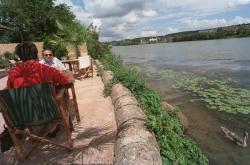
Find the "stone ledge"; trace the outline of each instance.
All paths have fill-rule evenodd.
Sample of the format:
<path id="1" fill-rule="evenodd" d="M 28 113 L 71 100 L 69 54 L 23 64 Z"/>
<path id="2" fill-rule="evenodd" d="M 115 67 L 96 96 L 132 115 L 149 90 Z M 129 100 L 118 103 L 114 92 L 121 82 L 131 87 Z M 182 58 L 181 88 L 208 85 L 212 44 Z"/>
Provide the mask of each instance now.
<path id="1" fill-rule="evenodd" d="M 115 115 L 117 126 L 117 132 L 115 144 L 114 155 L 114 165 L 138 165 L 136 164 L 150 165 L 154 164 L 157 165 L 161 165 L 162 162 L 158 145 L 156 140 L 154 134 L 147 130 L 144 125 L 147 119 L 147 117 L 144 112 L 140 107 L 136 99 L 130 91 L 121 84 L 116 84 L 112 87 L 111 94 L 111 99 L 114 106 L 115 111 Z M 111 71 L 104 71 L 102 75 L 102 79 L 105 85 L 106 84 L 112 81 L 112 75 L 113 75 Z"/>

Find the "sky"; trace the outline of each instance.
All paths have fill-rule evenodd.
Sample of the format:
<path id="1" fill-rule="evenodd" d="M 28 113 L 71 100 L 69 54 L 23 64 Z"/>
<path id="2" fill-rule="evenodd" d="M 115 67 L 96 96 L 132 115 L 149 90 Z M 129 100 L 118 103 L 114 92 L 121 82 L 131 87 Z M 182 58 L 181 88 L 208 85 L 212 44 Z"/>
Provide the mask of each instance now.
<path id="1" fill-rule="evenodd" d="M 250 0 L 55 0 L 56 5 L 64 3 L 71 7 L 72 12 L 76 15 L 76 19 L 88 26 L 91 22 L 96 26 L 100 36 L 100 41 L 110 41 L 135 38 L 140 37 L 163 35 L 184 31 L 204 29 L 233 25 L 235 24 L 250 23 Z"/>

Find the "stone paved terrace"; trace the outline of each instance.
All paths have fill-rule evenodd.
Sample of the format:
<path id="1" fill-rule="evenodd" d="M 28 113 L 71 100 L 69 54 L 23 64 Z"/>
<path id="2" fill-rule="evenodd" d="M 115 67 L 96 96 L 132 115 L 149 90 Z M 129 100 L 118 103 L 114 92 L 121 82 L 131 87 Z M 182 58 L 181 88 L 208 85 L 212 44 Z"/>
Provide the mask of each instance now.
<path id="1" fill-rule="evenodd" d="M 15 151 L 13 148 L 7 152 L 3 153 L 0 153 L 0 165 L 11 164 L 23 164 L 27 165 L 40 164 L 105 164 L 113 164 L 114 144 L 116 132 L 116 126 L 112 103 L 110 97 L 104 98 L 103 94 L 103 90 L 104 86 L 100 77 L 97 77 L 95 73 L 94 78 L 86 78 L 80 81 L 76 80 L 75 84 L 75 88 L 78 102 L 79 111 L 80 111 L 81 122 L 77 124 L 76 120 L 73 121 L 75 130 L 73 131 L 74 147 L 73 151 L 69 152 L 63 149 L 48 145 L 42 145 L 38 148 L 29 156 L 27 160 L 21 160 L 16 157 Z M 64 135 L 60 131 L 56 138 L 56 140 L 60 141 Z M 0 81 L 0 87 L 2 88 L 7 78 L 2 78 Z"/>

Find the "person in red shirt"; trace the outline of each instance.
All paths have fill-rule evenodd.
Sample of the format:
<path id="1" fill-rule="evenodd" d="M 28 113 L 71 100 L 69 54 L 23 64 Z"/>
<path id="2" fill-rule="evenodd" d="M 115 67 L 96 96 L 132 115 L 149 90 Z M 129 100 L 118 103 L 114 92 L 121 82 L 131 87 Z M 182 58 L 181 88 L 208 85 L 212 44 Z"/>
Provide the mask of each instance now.
<path id="1" fill-rule="evenodd" d="M 74 81 L 68 77 L 62 72 L 52 67 L 47 66 L 39 63 L 37 53 L 38 55 L 38 51 L 34 43 L 28 42 L 24 42 L 19 44 L 18 44 L 15 51 L 16 53 L 23 62 L 23 63 L 17 66 L 10 70 L 8 77 L 7 84 L 7 88 L 15 88 L 27 86 L 30 86 L 43 83 L 51 82 L 52 84 L 59 85 L 66 85 Z"/>
<path id="2" fill-rule="evenodd" d="M 28 42 L 24 42 L 17 45 L 15 51 L 16 53 L 23 62 L 23 63 L 17 66 L 10 70 L 8 77 L 7 84 L 7 89 L 13 88 L 17 88 L 21 87 L 30 86 L 43 83 L 51 83 L 55 85 L 58 85 L 63 86 L 71 83 L 74 82 L 74 79 L 63 72 L 55 68 L 42 64 L 39 63 L 37 53 L 38 55 L 38 51 L 34 43 Z M 60 126 L 57 126 L 55 130 L 48 134 L 48 137 L 52 138 L 56 136 L 56 134 L 59 130 Z"/>

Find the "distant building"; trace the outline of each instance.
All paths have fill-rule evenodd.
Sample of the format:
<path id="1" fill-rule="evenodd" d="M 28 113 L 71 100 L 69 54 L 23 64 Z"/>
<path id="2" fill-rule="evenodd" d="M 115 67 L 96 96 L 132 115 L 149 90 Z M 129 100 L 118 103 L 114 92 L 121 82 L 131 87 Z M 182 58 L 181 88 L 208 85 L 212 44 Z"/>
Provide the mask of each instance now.
<path id="1" fill-rule="evenodd" d="M 213 29 L 211 29 L 199 30 L 198 33 L 207 33 L 216 32 L 217 29 L 215 28 Z"/>
<path id="2" fill-rule="evenodd" d="M 159 38 L 158 40 L 158 37 L 144 37 L 146 38 L 141 38 L 140 41 L 141 44 L 146 44 L 152 42 L 158 42 Z"/>
<path id="3" fill-rule="evenodd" d="M 146 44 L 148 42 L 146 38 L 144 38 L 140 40 L 141 45 L 142 44 Z"/>
<path id="4" fill-rule="evenodd" d="M 151 37 L 150 39 L 149 37 L 149 42 L 157 42 L 158 40 L 158 38 L 156 37 Z"/>

